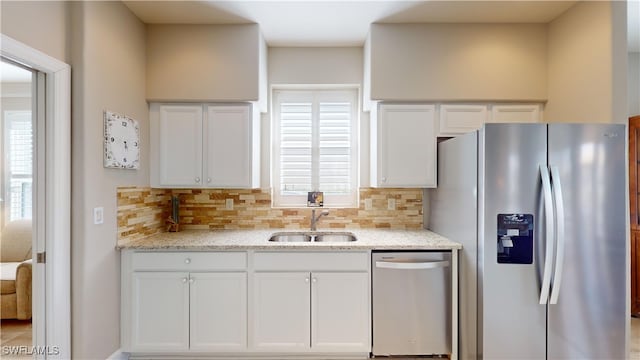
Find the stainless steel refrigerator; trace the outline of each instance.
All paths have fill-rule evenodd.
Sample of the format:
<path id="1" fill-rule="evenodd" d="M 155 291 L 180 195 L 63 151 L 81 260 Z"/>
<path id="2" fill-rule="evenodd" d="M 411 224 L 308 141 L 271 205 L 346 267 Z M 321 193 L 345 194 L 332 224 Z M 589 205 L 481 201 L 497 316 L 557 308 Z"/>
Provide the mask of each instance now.
<path id="1" fill-rule="evenodd" d="M 625 359 L 628 353 L 627 258 L 626 135 L 624 125 L 592 124 L 488 124 L 479 131 L 443 141 L 438 145 L 438 188 L 426 190 L 425 213 L 429 214 L 428 228 L 463 244 L 460 261 L 460 359 Z"/>

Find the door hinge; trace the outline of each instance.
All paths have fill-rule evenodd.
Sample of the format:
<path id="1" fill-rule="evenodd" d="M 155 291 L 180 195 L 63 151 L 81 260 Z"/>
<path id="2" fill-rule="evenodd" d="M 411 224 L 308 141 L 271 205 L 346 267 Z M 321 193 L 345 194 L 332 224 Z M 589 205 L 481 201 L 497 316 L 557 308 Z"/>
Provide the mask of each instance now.
<path id="1" fill-rule="evenodd" d="M 46 252 L 41 252 L 37 253 L 37 259 L 36 257 L 37 263 L 46 263 Z"/>

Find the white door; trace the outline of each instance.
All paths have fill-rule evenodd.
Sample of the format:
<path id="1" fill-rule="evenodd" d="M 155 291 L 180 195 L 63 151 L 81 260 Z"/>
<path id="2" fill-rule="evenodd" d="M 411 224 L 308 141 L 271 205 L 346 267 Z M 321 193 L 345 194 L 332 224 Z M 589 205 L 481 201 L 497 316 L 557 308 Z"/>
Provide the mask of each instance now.
<path id="1" fill-rule="evenodd" d="M 369 275 L 363 272 L 343 273 L 322 273 L 314 272 L 312 276 L 312 297 L 311 302 L 312 326 L 311 330 L 312 342 L 311 347 L 313 351 L 350 352 L 370 352 L 370 337 L 371 332 L 369 304 Z"/>
<path id="2" fill-rule="evenodd" d="M 436 187 L 436 140 L 434 112 L 435 107 L 431 105 L 380 105 L 377 135 L 377 155 L 378 163 L 377 186 L 384 187 Z"/>
<path id="3" fill-rule="evenodd" d="M 241 351 L 246 349 L 247 345 L 247 274 L 243 272 L 216 272 L 212 273 L 190 273 L 190 349 L 198 351 Z"/>
<path id="4" fill-rule="evenodd" d="M 182 272 L 134 272 L 132 288 L 133 292 L 132 302 L 132 351 L 186 351 L 189 347 L 189 274 Z"/>
<path id="5" fill-rule="evenodd" d="M 307 351 L 310 346 L 310 274 L 306 272 L 295 272 L 293 273 L 255 273 L 253 287 L 253 336 L 252 347 L 257 350 L 264 351 Z"/>
<path id="6" fill-rule="evenodd" d="M 252 126 L 249 105 L 236 105 L 234 106 L 207 106 L 207 121 L 206 128 L 207 140 L 205 153 L 207 153 L 205 186 L 217 188 L 251 188 L 251 152 Z"/>
<path id="7" fill-rule="evenodd" d="M 202 105 L 161 105 L 157 134 L 159 135 L 158 141 L 159 157 L 159 181 L 161 186 L 202 186 L 202 123 Z"/>

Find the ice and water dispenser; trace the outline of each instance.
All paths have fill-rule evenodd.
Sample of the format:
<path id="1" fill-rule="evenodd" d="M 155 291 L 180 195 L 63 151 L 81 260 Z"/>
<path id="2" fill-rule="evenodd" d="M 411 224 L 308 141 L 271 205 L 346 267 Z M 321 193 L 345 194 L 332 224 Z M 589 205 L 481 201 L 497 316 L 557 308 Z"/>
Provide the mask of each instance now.
<path id="1" fill-rule="evenodd" d="M 497 262 L 507 264 L 533 264 L 533 235 L 534 223 L 532 214 L 498 214 L 497 221 Z"/>

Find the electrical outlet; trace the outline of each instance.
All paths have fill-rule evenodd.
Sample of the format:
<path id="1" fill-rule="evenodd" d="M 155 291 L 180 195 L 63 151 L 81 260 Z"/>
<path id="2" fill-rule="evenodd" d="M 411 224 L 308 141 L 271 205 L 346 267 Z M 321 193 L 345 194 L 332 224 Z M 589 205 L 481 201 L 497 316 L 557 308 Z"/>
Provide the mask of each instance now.
<path id="1" fill-rule="evenodd" d="M 233 210 L 234 206 L 234 202 L 233 199 L 226 199 L 225 202 L 225 209 L 228 210 Z"/>
<path id="2" fill-rule="evenodd" d="M 97 207 L 93 209 L 93 212 L 94 224 L 103 224 L 104 222 L 104 208 L 102 207 Z"/>
<path id="3" fill-rule="evenodd" d="M 387 205 L 388 210 L 395 210 L 396 208 L 396 199 L 394 198 L 389 198 L 388 201 L 388 207 Z"/>
<path id="4" fill-rule="evenodd" d="M 364 204 L 365 210 L 372 210 L 372 199 L 370 198 L 364 200 Z"/>

